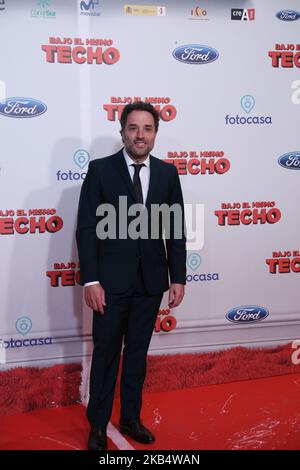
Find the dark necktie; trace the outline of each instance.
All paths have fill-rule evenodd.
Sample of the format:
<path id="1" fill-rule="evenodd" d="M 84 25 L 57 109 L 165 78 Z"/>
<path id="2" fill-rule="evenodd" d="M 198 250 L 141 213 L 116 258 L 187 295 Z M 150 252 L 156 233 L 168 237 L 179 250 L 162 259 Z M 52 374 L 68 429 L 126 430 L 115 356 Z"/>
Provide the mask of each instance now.
<path id="1" fill-rule="evenodd" d="M 133 184 L 136 197 L 137 201 L 139 204 L 143 204 L 143 195 L 141 182 L 139 174 L 142 166 L 146 166 L 143 164 L 134 164 L 132 165 L 134 168 L 135 172 L 133 178 Z"/>

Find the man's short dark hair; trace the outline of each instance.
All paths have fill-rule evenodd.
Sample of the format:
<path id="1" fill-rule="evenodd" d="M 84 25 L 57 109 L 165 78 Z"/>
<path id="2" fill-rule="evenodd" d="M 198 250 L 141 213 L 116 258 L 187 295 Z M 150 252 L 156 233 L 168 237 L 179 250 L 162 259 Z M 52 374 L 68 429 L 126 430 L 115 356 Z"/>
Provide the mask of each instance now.
<path id="1" fill-rule="evenodd" d="M 136 102 L 129 104 L 127 104 L 124 108 L 120 119 L 121 129 L 122 130 L 123 130 L 126 124 L 128 116 L 132 111 L 147 111 L 153 116 L 155 128 L 156 133 L 158 131 L 159 123 L 159 112 L 150 103 L 146 103 L 142 101 L 138 101 L 140 102 Z"/>

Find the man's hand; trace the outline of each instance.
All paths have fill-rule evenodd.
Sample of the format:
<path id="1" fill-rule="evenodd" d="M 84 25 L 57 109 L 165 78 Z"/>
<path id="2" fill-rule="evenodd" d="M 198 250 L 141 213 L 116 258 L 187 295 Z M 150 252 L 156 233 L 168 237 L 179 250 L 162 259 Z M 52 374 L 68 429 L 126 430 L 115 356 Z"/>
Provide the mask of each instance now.
<path id="1" fill-rule="evenodd" d="M 101 283 L 97 284 L 91 285 L 85 287 L 84 290 L 85 290 L 84 295 L 87 306 L 94 310 L 99 312 L 100 314 L 104 314 L 104 306 L 106 306 L 105 299 L 105 294 L 104 290 L 100 284 Z"/>
<path id="2" fill-rule="evenodd" d="M 186 287 L 182 284 L 178 284 L 174 283 L 170 285 L 169 292 L 169 300 L 168 304 L 169 308 L 173 308 L 179 306 L 184 296 L 184 287 Z"/>

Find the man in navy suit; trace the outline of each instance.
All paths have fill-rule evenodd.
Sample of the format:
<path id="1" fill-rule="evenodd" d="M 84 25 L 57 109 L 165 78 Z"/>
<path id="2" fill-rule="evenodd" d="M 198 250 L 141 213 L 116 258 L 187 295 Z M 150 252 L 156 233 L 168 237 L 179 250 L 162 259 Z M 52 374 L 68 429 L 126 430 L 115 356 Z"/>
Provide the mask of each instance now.
<path id="1" fill-rule="evenodd" d="M 150 104 L 139 102 L 125 106 L 120 120 L 122 141 L 125 147 L 116 154 L 90 162 L 88 173 L 82 187 L 78 212 L 78 222 L 76 235 L 80 261 L 81 277 L 86 303 L 93 311 L 93 335 L 94 347 L 90 379 L 90 397 L 87 410 L 87 416 L 91 427 L 87 447 L 92 450 L 107 450 L 106 428 L 111 416 L 115 386 L 122 347 L 124 341 L 121 383 L 121 405 L 120 432 L 146 444 L 154 442 L 155 436 L 141 423 L 142 389 L 146 373 L 146 358 L 157 315 L 164 291 L 169 290 L 169 308 L 179 306 L 183 298 L 186 279 L 186 255 L 182 192 L 176 168 L 150 155 L 158 131 L 159 115 L 156 109 Z M 151 208 L 162 206 L 171 208 L 176 206 L 179 211 L 170 211 L 168 223 L 160 218 L 155 220 Z M 113 229 L 105 219 L 107 208 L 112 208 L 115 214 Z M 138 225 L 131 212 L 126 210 L 137 206 L 142 217 Z M 146 236 L 140 226 L 146 221 Z M 140 231 L 136 237 L 133 227 Z M 124 236 L 124 219 L 126 232 Z M 166 224 L 169 229 L 164 231 Z"/>

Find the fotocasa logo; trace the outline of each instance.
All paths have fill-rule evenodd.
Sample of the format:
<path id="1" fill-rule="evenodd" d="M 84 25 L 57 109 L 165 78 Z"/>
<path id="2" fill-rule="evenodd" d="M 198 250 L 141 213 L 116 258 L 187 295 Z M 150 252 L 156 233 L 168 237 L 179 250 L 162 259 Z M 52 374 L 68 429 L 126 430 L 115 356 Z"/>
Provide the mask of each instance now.
<path id="1" fill-rule="evenodd" d="M 0 349 L 12 349 L 26 347 L 40 346 L 51 345 L 53 340 L 52 337 L 41 337 L 37 338 L 33 337 L 24 339 L 30 332 L 32 328 L 33 324 L 31 318 L 24 315 L 17 318 L 15 325 L 17 332 L 24 338 L 16 339 L 11 337 L 10 339 L 0 339 Z"/>
<path id="2" fill-rule="evenodd" d="M 187 257 L 187 267 L 191 269 L 194 272 L 190 273 L 187 273 L 186 278 L 186 282 L 196 282 L 211 281 L 215 281 L 219 280 L 219 273 L 214 272 L 212 273 L 196 272 L 200 266 L 202 262 L 202 259 L 198 252 L 191 252 Z"/>
<path id="3" fill-rule="evenodd" d="M 225 125 L 259 125 L 272 124 L 272 116 L 268 115 L 269 116 L 261 115 L 249 115 L 252 111 L 256 104 L 255 99 L 251 94 L 247 94 L 241 97 L 240 102 L 241 107 L 246 114 L 246 116 L 242 116 L 238 114 L 232 115 L 227 114 L 225 117 Z"/>

